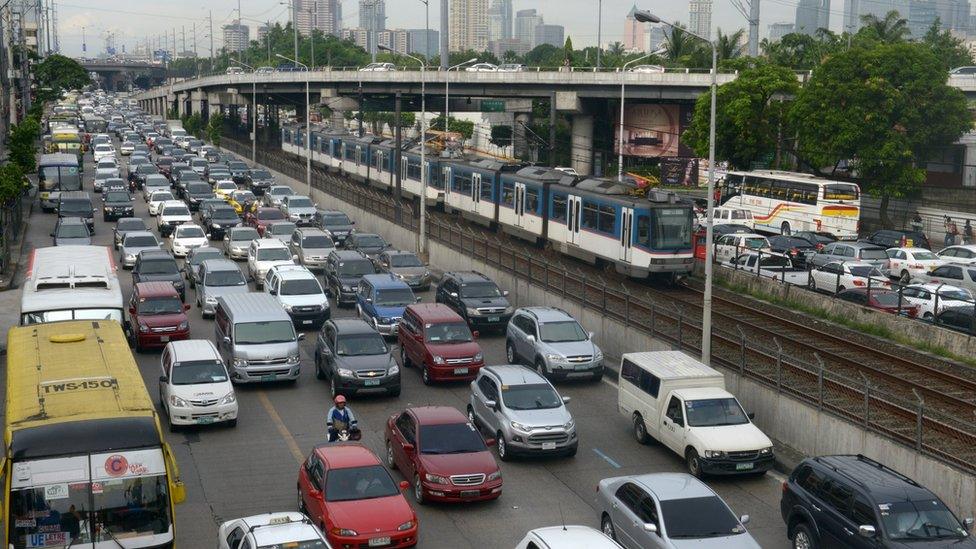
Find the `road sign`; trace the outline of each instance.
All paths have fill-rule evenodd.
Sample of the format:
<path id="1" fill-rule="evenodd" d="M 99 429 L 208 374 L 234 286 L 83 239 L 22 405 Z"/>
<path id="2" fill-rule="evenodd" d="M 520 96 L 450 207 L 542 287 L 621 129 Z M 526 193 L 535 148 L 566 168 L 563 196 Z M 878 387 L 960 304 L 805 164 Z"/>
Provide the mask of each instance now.
<path id="1" fill-rule="evenodd" d="M 481 99 L 481 108 L 482 112 L 505 112 L 506 108 L 506 104 L 504 100 L 492 99 Z"/>

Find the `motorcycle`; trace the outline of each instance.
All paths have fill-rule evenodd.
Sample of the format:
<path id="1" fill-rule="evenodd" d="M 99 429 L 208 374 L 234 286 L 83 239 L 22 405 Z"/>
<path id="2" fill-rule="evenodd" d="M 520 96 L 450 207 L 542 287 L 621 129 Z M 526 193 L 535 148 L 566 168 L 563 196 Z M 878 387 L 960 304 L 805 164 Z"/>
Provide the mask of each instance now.
<path id="1" fill-rule="evenodd" d="M 361 440 L 361 431 L 357 427 L 352 429 L 345 429 L 339 430 L 334 441 L 329 442 L 340 442 L 357 441 Z"/>

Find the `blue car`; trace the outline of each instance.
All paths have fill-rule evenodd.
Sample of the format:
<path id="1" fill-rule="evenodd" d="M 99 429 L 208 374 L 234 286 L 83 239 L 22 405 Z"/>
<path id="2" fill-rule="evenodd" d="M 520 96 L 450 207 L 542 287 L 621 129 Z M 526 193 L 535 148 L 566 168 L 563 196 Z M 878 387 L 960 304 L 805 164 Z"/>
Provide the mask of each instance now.
<path id="1" fill-rule="evenodd" d="M 397 335 L 398 326 L 406 307 L 420 301 L 414 294 L 407 283 L 388 273 L 366 275 L 362 277 L 357 288 L 356 297 L 356 303 L 357 313 L 360 318 L 372 326 L 381 334 L 389 336 Z"/>

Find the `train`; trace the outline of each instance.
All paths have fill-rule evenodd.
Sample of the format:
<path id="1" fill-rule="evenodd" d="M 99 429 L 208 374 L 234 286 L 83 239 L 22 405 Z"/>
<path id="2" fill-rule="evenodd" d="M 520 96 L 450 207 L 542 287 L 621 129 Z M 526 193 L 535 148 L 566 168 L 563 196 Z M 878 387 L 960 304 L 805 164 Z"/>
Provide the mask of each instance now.
<path id="1" fill-rule="evenodd" d="M 651 275 L 679 276 L 690 272 L 694 264 L 694 202 L 669 191 L 650 189 L 641 196 L 634 182 L 592 177 L 577 177 L 556 169 L 471 154 L 448 158 L 428 151 L 425 166 L 421 166 L 420 143 L 409 143 L 402 149 L 400 163 L 401 193 L 433 207 L 537 245 L 550 247 L 565 255 L 599 266 L 610 267 L 629 277 L 645 278 Z M 281 151 L 305 158 L 309 153 L 313 162 L 358 181 L 392 192 L 395 186 L 396 145 L 393 140 L 373 135 L 357 136 L 342 129 L 313 128 L 308 146 L 305 125 L 284 125 L 281 130 Z M 425 193 L 421 182 L 421 170 L 426 170 L 427 187 Z"/>

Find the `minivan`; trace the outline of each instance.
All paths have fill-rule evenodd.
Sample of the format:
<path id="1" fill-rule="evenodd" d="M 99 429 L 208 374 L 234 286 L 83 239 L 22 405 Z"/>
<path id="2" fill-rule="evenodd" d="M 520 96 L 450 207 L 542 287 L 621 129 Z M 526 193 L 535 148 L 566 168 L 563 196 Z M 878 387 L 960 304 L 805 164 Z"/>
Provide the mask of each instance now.
<path id="1" fill-rule="evenodd" d="M 233 385 L 229 380 L 226 366 L 211 341 L 190 339 L 167 344 L 161 355 L 161 374 L 159 380 L 160 399 L 169 421 L 171 432 L 181 425 L 206 425 L 221 422 L 231 427 L 237 426 L 238 406 Z"/>
<path id="2" fill-rule="evenodd" d="M 440 304 L 421 303 L 407 306 L 399 325 L 398 336 L 400 355 L 400 361 L 405 369 L 415 365 L 421 369 L 421 376 L 424 383 L 429 385 L 435 381 L 471 381 L 476 377 L 480 368 L 484 366 L 484 356 L 481 348 L 475 340 L 479 332 L 472 332 L 463 318 L 446 305 Z"/>
<path id="3" fill-rule="evenodd" d="M 305 335 L 297 333 L 291 319 L 274 297 L 264 293 L 250 292 L 249 293 L 218 296 L 215 314 L 215 339 L 220 355 L 229 367 L 231 380 L 238 383 L 275 381 L 282 380 L 297 381 L 300 374 L 300 355 L 299 342 Z"/>

